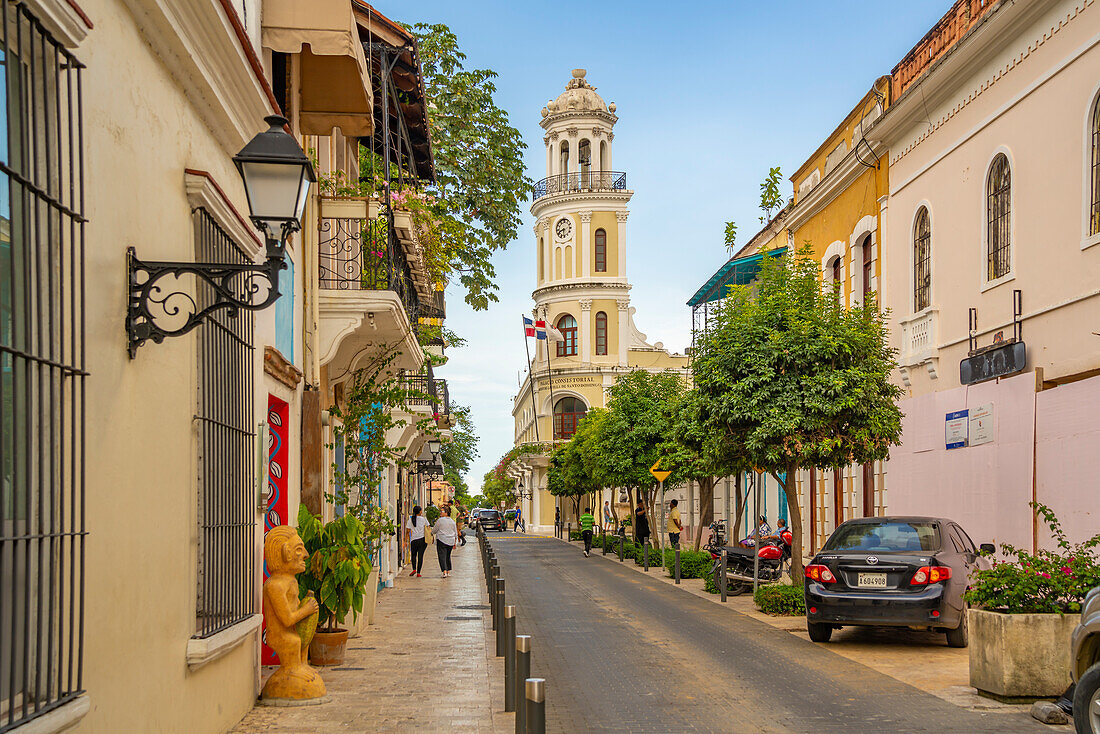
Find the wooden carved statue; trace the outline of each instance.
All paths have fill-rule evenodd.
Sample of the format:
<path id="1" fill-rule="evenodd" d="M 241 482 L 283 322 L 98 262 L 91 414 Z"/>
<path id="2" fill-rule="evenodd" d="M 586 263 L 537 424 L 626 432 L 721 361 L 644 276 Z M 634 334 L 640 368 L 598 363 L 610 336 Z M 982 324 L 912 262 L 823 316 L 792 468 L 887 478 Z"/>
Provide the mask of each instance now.
<path id="1" fill-rule="evenodd" d="M 327 691 L 323 681 L 317 672 L 308 665 L 308 645 L 316 628 L 319 610 L 318 602 L 311 596 L 304 600 L 299 601 L 299 586 L 295 575 L 305 570 L 308 553 L 295 528 L 283 525 L 271 529 L 265 536 L 264 557 L 269 575 L 263 586 L 264 615 L 267 631 L 267 643 L 279 656 L 280 666 L 267 681 L 262 691 L 263 699 L 284 699 L 305 700 L 323 697 Z"/>

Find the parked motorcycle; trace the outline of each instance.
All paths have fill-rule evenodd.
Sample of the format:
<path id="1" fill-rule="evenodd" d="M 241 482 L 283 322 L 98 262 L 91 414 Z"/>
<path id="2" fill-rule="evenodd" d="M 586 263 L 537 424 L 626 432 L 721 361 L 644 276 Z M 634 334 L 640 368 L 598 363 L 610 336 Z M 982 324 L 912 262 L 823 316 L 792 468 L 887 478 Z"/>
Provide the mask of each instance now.
<path id="1" fill-rule="evenodd" d="M 727 552 L 726 589 L 727 596 L 735 596 L 752 589 L 754 577 L 754 557 L 759 557 L 757 580 L 765 583 L 778 581 L 785 573 L 789 572 L 793 539 L 792 532 L 784 529 L 780 534 L 780 538 L 763 541 L 758 548 L 746 548 L 738 546 L 723 546 Z M 723 547 L 713 546 L 707 548 L 714 559 L 711 571 L 715 586 L 721 590 L 721 579 L 720 558 Z"/>

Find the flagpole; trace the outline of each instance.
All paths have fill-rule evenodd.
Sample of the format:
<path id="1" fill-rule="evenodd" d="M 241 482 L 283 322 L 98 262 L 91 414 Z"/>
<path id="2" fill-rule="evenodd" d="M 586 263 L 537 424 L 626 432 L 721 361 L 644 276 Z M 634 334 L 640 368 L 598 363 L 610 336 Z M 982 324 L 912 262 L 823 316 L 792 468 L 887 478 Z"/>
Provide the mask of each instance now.
<path id="1" fill-rule="evenodd" d="M 533 417 L 535 429 L 536 442 L 540 442 L 538 427 L 538 418 L 537 405 L 535 393 L 536 385 L 535 376 L 529 352 L 529 345 L 527 341 L 527 332 L 526 321 L 524 321 L 524 337 L 525 349 L 529 370 L 528 372 L 531 384 L 531 395 L 533 411 Z"/>
<path id="2" fill-rule="evenodd" d="M 551 340 L 548 333 L 546 340 L 547 354 L 547 376 L 549 385 L 551 416 L 551 445 L 554 446 L 555 439 L 556 441 L 554 419 L 554 409 L 555 407 L 551 371 L 551 342 L 555 345 L 555 350 L 557 342 Z"/>

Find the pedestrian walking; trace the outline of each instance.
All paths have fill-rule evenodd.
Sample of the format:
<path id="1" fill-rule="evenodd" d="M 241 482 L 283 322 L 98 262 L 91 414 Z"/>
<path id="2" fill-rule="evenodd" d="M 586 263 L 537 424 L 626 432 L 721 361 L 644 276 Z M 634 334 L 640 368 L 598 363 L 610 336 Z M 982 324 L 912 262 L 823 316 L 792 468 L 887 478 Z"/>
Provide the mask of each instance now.
<path id="1" fill-rule="evenodd" d="M 648 518 L 646 514 L 644 505 L 640 501 L 636 507 L 634 520 L 635 536 L 636 542 L 640 545 L 644 546 L 648 541 L 650 534 L 650 530 Z"/>
<path id="2" fill-rule="evenodd" d="M 444 513 L 437 520 L 433 528 L 436 541 L 437 553 L 440 567 L 444 578 L 449 577 L 451 569 L 451 553 L 457 541 L 457 526 L 454 520 L 448 514 Z"/>
<path id="3" fill-rule="evenodd" d="M 582 537 L 584 541 L 584 553 L 585 557 L 589 557 L 591 549 L 593 533 L 593 527 L 595 519 L 591 512 L 591 508 L 585 508 L 584 512 L 579 519 L 582 530 Z"/>
<path id="4" fill-rule="evenodd" d="M 611 509 L 609 501 L 605 501 L 603 508 L 603 519 L 604 527 L 614 531 L 615 524 L 614 523 L 615 520 L 613 511 Z"/>
<path id="5" fill-rule="evenodd" d="M 674 549 L 680 547 L 680 537 L 683 527 L 677 499 L 673 499 L 670 503 L 670 510 L 666 529 L 669 535 L 670 544 Z"/>
<path id="6" fill-rule="evenodd" d="M 514 526 L 513 528 L 514 532 L 518 532 L 521 526 L 522 522 L 522 515 L 521 508 L 517 506 L 516 513 L 514 520 Z"/>
<path id="7" fill-rule="evenodd" d="M 425 532 L 429 524 L 427 520 L 422 514 L 422 508 L 418 505 L 413 507 L 412 514 L 406 521 L 406 537 L 409 544 L 412 557 L 411 560 L 413 568 L 409 575 L 420 577 L 423 560 L 427 544 L 425 537 Z"/>

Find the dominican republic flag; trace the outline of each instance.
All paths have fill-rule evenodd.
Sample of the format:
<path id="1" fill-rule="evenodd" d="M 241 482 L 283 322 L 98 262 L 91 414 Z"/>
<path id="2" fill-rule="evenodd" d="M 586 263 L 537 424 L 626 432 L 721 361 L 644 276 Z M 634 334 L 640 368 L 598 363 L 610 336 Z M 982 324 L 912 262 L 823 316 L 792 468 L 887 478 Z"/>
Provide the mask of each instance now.
<path id="1" fill-rule="evenodd" d="M 555 342 L 564 341 L 564 337 L 560 331 L 552 327 L 547 325 L 545 321 L 540 320 L 535 322 L 536 339 L 544 340 L 548 339 Z"/>
<path id="2" fill-rule="evenodd" d="M 523 319 L 525 334 L 526 337 L 534 337 L 536 334 L 534 323 L 532 319 L 526 316 L 523 316 Z"/>

